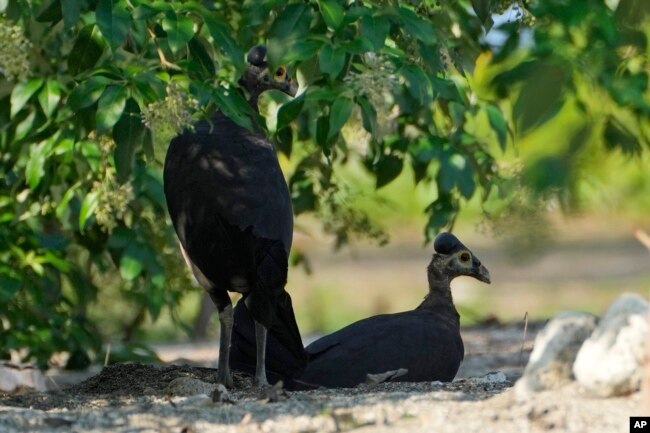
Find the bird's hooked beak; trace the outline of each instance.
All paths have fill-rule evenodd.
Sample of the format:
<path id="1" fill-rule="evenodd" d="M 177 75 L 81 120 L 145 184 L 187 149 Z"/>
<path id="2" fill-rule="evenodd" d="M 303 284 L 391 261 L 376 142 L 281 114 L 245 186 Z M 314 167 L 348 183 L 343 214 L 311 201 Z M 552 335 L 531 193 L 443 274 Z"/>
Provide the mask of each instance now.
<path id="1" fill-rule="evenodd" d="M 292 97 L 296 96 L 298 89 L 298 82 L 291 77 L 288 72 L 287 67 L 283 65 L 279 67 L 277 71 L 275 72 L 272 87 L 285 93 Z"/>
<path id="2" fill-rule="evenodd" d="M 481 281 L 485 283 L 489 284 L 491 283 L 491 279 L 490 274 L 488 270 L 483 264 L 479 263 L 475 266 L 474 267 L 472 276 Z"/>
<path id="3" fill-rule="evenodd" d="M 285 82 L 285 88 L 283 91 L 292 97 L 295 97 L 298 91 L 298 82 L 287 76 L 287 80 Z"/>

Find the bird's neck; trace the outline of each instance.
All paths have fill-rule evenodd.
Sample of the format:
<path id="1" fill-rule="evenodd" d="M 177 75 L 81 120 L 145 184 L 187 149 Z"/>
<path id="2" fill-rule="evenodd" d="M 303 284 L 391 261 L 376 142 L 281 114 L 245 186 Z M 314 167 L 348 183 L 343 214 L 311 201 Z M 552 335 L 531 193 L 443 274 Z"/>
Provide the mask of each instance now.
<path id="1" fill-rule="evenodd" d="M 449 276 L 439 270 L 436 263 L 431 262 L 427 270 L 429 288 L 429 292 L 425 297 L 419 308 L 433 307 L 441 305 L 449 305 L 453 307 L 453 300 L 450 285 L 450 280 Z"/>
<path id="2" fill-rule="evenodd" d="M 251 107 L 253 111 L 259 114 L 259 109 L 258 104 L 259 100 L 260 92 L 257 92 L 253 91 L 255 92 L 250 92 L 249 95 L 248 102 Z"/>

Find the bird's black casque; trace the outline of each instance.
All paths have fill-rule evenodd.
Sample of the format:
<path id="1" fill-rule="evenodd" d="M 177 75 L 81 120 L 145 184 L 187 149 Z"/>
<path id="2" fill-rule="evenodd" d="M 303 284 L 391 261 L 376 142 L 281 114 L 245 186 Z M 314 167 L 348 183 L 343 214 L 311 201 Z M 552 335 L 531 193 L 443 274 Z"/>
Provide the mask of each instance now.
<path id="1" fill-rule="evenodd" d="M 232 385 L 229 363 L 230 338 L 233 324 L 233 311 L 228 291 L 243 293 L 242 307 L 248 309 L 255 323 L 256 337 L 256 352 L 262 360 L 256 367 L 256 379 L 259 384 L 267 383 L 263 359 L 267 330 L 291 353 L 298 366 L 304 365 L 306 357 L 294 315 L 291 300 L 284 288 L 287 279 L 288 259 L 292 241 L 293 216 L 290 196 L 273 145 L 261 131 L 251 131 L 238 125 L 220 111 L 201 121 L 172 140 L 166 156 L 164 168 L 164 189 L 169 212 L 185 258 L 199 283 L 206 289 L 218 309 L 221 325 L 218 381 L 228 386 Z M 279 80 L 268 71 L 263 60 L 265 48 L 257 46 L 248 55 L 249 66 L 239 82 L 247 92 L 250 104 L 256 111 L 259 94 L 266 90 L 277 89 L 294 96 L 298 86 L 286 75 Z"/>
<path id="2" fill-rule="evenodd" d="M 400 381 L 452 381 L 464 356 L 464 348 L 460 333 L 459 315 L 453 303 L 450 286 L 451 280 L 460 275 L 471 276 L 485 282 L 490 283 L 489 272 L 474 255 L 452 233 L 441 233 L 434 241 L 435 252 L 427 269 L 430 290 L 420 305 L 413 310 L 394 314 L 386 314 L 370 317 L 351 324 L 310 344 L 306 349 L 309 354 L 309 361 L 303 372 L 289 377 L 282 370 L 275 370 L 275 365 L 287 364 L 291 360 L 288 351 L 276 347 L 277 343 L 272 337 L 269 341 L 267 363 L 271 376 L 283 379 L 289 389 L 307 389 L 319 386 L 334 388 L 339 387 L 352 387 L 364 382 L 367 374 L 376 374 L 399 369 L 409 370 L 406 374 L 393 380 Z M 234 315 L 239 317 L 240 336 L 236 332 L 233 341 L 252 338 L 252 319 L 238 305 Z M 241 330 L 248 329 L 247 335 Z M 249 370 L 252 363 L 249 359 Z"/>

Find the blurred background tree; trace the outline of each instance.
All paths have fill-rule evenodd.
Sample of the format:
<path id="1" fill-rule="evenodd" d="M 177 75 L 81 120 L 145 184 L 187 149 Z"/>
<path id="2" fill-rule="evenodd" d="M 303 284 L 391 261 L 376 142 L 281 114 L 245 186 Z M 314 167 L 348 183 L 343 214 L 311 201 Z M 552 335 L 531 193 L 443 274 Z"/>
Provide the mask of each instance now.
<path id="1" fill-rule="evenodd" d="M 267 129 L 281 152 L 297 215 L 314 214 L 339 247 L 357 236 L 387 242 L 377 216 L 361 204 L 364 192 L 354 180 L 360 168 L 378 190 L 407 174 L 429 191 L 424 239 L 429 240 L 441 229 L 452 227 L 460 209 L 473 200 L 495 224 L 513 214 L 532 215 L 543 203 L 555 202 L 567 210 L 578 208 L 585 194 L 579 181 L 620 154 L 640 159 L 650 143 L 648 2 L 641 0 L 534 1 L 358 0 L 264 1 L 0 0 L 0 284 L 0 357 L 16 352 L 45 366 L 55 352 L 70 352 L 69 367 L 84 367 L 102 351 L 102 340 L 119 335 L 129 342 L 145 320 L 155 320 L 166 310 L 182 328 L 189 326 L 178 318 L 178 302 L 192 290 L 165 209 L 160 165 L 170 138 L 199 118 L 218 108 L 246 128 L 257 124 Z M 298 75 L 302 93 L 292 101 L 277 93 L 264 99 L 261 117 L 252 114 L 236 84 L 248 48 L 257 43 L 267 43 L 271 67 L 286 63 Z M 638 187 L 650 189 L 644 177 Z"/>

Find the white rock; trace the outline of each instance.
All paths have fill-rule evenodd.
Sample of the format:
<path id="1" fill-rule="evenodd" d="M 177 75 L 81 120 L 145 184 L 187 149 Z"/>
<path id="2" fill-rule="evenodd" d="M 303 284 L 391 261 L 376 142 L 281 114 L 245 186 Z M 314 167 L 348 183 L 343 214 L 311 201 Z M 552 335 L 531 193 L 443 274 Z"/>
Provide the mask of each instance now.
<path id="1" fill-rule="evenodd" d="M 557 314 L 536 337 L 533 350 L 523 375 L 514 386 L 517 398 L 522 399 L 528 397 L 531 393 L 544 390 L 558 388 L 573 380 L 572 367 L 575 359 L 582 344 L 596 327 L 596 317 L 587 313 L 572 311 L 565 311 Z"/>
<path id="2" fill-rule="evenodd" d="M 642 362 L 647 349 L 647 343 L 649 327 L 648 320 L 648 302 L 641 296 L 634 294 L 624 294 L 615 300 L 610 306 L 590 338 L 586 340 L 579 352 L 573 367 L 575 377 L 584 390 L 593 395 L 605 397 L 633 392 L 639 389 L 642 378 Z"/>
<path id="3" fill-rule="evenodd" d="M 7 393 L 15 393 L 32 390 L 41 391 L 47 390 L 45 377 L 41 371 L 35 368 L 19 366 L 10 364 L 2 364 L 0 367 L 0 392 Z"/>
<path id="4" fill-rule="evenodd" d="M 505 374 L 500 371 L 490 372 L 483 376 L 468 379 L 471 381 L 473 381 L 478 384 L 488 384 L 503 383 L 507 382 L 507 378 Z"/>

